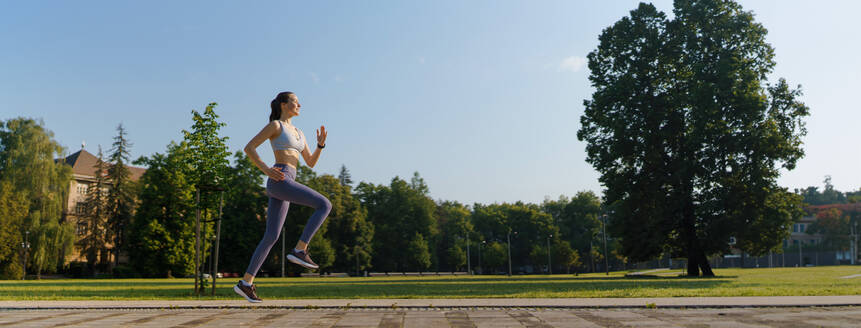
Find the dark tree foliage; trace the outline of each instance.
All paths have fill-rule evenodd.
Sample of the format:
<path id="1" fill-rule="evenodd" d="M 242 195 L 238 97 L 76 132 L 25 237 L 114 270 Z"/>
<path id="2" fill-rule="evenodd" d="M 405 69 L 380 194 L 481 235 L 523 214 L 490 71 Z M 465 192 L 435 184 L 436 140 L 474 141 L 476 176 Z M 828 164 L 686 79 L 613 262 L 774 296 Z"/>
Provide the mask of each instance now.
<path id="1" fill-rule="evenodd" d="M 342 165 L 338 178 L 341 184 L 345 186 L 353 185 L 352 184 L 353 182 L 350 174 L 348 169 L 347 169 L 345 165 Z"/>
<path id="2" fill-rule="evenodd" d="M 140 204 L 136 211 L 129 235 L 129 245 L 130 265 L 140 274 L 150 276 L 181 276 L 192 275 L 194 271 L 194 218 L 194 187 L 190 182 L 187 160 L 189 149 L 185 142 L 178 144 L 172 142 L 168 147 L 166 154 L 156 153 L 149 157 L 140 157 L 134 163 L 148 168 L 139 181 L 141 186 L 139 196 Z"/>
<path id="3" fill-rule="evenodd" d="M 263 174 L 243 152 L 237 151 L 234 155 L 234 165 L 227 170 L 222 221 L 222 232 L 220 248 L 219 271 L 230 272 L 244 274 L 251 257 L 262 237 L 265 230 L 267 198 L 263 185 Z"/>
<path id="4" fill-rule="evenodd" d="M 560 238 L 559 228 L 554 224 L 552 215 L 542 212 L 538 205 L 518 202 L 512 204 L 505 203 L 485 205 L 473 204 L 472 221 L 475 230 L 480 234 L 480 239 L 485 241 L 489 244 L 498 243 L 505 247 L 505 260 L 502 267 L 491 266 L 498 263 L 492 254 L 482 254 L 483 265 L 492 270 L 508 272 L 508 241 L 510 232 L 512 265 L 514 272 L 519 271 L 519 267 L 531 265 L 539 266 L 546 265 L 546 253 L 537 264 L 530 260 L 530 255 L 535 247 L 546 245 L 547 236 L 553 235 L 554 241 Z"/>
<path id="5" fill-rule="evenodd" d="M 729 237 L 735 236 L 741 249 L 754 255 L 776 248 L 788 232 L 787 226 L 800 214 L 800 198 L 775 184 L 781 168 L 792 169 L 803 154 L 801 138 L 807 133 L 802 119 L 809 114 L 808 108 L 798 100 L 800 89 L 791 89 L 783 79 L 770 85 L 766 77 L 774 68 L 773 48 L 765 42 L 766 29 L 736 3 L 728 0 L 677 0 L 674 4 L 675 19 L 670 20 L 650 4 L 643 4 L 601 33 L 598 48 L 589 54 L 590 80 L 595 89 L 592 99 L 584 101 L 585 109 L 578 138 L 587 143 L 588 160 L 601 174 L 600 182 L 606 187 L 605 204 L 610 212 L 612 233 L 621 238 L 622 254 L 634 261 L 653 259 L 669 249 L 677 256 L 688 257 L 688 275 L 713 275 L 707 260 L 708 255 L 729 251 Z"/>
<path id="6" fill-rule="evenodd" d="M 803 197 L 803 203 L 810 205 L 844 204 L 852 201 L 853 199 L 857 199 L 852 192 L 846 193 L 841 192 L 835 189 L 831 181 L 832 180 L 830 175 L 826 175 L 824 182 L 824 190 L 820 192 L 818 187 L 812 186 L 799 190 L 795 190 L 795 192 Z"/>
<path id="7" fill-rule="evenodd" d="M 375 226 L 373 242 L 374 257 L 372 263 L 374 269 L 378 271 L 417 271 L 433 267 L 430 245 L 434 245 L 438 234 L 438 228 L 435 216 L 436 204 L 427 194 L 428 188 L 416 172 L 410 184 L 396 176 L 391 182 L 389 186 L 360 182 L 356 189 L 356 195 L 368 211 L 368 219 Z"/>
<path id="8" fill-rule="evenodd" d="M 129 227 L 134 208 L 134 197 L 136 186 L 130 178 L 131 173 L 128 167 L 131 144 L 127 138 L 125 128 L 120 124 L 117 128 L 117 132 L 108 158 L 111 164 L 107 166 L 107 174 L 109 187 L 106 199 L 107 207 L 107 230 L 106 239 L 113 244 L 114 267 L 118 264 L 120 251 L 125 248 L 127 237 L 122 233 Z"/>
<path id="9" fill-rule="evenodd" d="M 94 167 L 95 181 L 89 185 L 86 195 L 86 208 L 82 219 L 86 224 L 86 232 L 83 238 L 78 241 L 81 253 L 86 259 L 89 272 L 94 273 L 103 270 L 107 268 L 108 250 L 106 245 L 110 243 L 109 236 L 110 236 L 108 222 L 109 213 L 107 196 L 105 191 L 109 188 L 109 183 L 107 180 L 108 163 L 104 162 L 104 158 L 101 146 L 98 146 L 98 152 L 97 161 Z"/>

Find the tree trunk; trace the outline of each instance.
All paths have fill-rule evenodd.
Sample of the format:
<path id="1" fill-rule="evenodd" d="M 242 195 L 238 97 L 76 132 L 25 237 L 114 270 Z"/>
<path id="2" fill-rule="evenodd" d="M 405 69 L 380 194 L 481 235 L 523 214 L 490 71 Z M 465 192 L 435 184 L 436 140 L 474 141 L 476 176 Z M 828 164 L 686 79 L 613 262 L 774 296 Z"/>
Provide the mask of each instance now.
<path id="1" fill-rule="evenodd" d="M 699 258 L 696 254 L 695 248 L 689 240 L 688 245 L 688 249 L 687 276 L 699 276 Z"/>
<path id="2" fill-rule="evenodd" d="M 709 262 L 702 248 L 699 248 L 699 258 L 700 258 L 699 262 L 703 277 L 713 277 L 715 276 L 712 270 Z"/>

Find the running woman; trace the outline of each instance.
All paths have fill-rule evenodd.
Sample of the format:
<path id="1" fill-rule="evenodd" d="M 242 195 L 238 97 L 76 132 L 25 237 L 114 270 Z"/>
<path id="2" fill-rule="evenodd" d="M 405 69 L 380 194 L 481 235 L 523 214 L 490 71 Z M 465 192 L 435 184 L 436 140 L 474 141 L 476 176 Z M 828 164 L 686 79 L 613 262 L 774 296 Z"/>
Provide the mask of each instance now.
<path id="1" fill-rule="evenodd" d="M 317 131 L 317 146 L 313 154 L 309 151 L 304 134 L 292 124 L 292 119 L 299 114 L 301 106 L 296 95 L 291 92 L 281 92 L 272 100 L 269 122 L 244 148 L 245 153 L 262 172 L 268 176 L 266 191 L 269 197 L 267 213 L 266 230 L 252 257 L 244 276 L 234 287 L 234 291 L 254 303 L 263 301 L 256 295 L 256 288 L 253 281 L 273 245 L 277 240 L 282 229 L 290 203 L 313 207 L 315 209 L 294 249 L 286 256 L 289 261 L 309 269 L 317 269 L 318 265 L 311 260 L 307 250 L 308 243 L 329 214 L 332 205 L 327 198 L 310 188 L 295 181 L 297 164 L 301 155 L 307 165 L 313 169 L 325 145 L 327 133 L 323 125 Z M 270 142 L 275 156 L 276 164 L 269 168 L 260 158 L 256 150 L 267 138 Z"/>

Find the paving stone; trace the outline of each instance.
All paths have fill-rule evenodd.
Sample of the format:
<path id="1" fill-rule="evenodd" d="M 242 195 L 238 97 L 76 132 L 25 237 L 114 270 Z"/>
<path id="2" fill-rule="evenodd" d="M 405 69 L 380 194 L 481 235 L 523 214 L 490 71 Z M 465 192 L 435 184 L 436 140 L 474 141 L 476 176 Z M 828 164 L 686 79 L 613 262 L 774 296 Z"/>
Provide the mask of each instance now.
<path id="1" fill-rule="evenodd" d="M 385 313 L 375 312 L 350 312 L 345 314 L 337 324 L 332 327 L 334 328 L 375 328 L 379 326 Z"/>
<path id="2" fill-rule="evenodd" d="M 321 318 L 328 313 L 321 311 L 296 311 L 286 312 L 285 310 L 286 316 L 278 317 L 277 318 L 259 322 L 259 325 L 253 327 L 291 327 L 302 328 L 311 327 L 313 322 L 314 323 L 321 319 Z M 277 315 L 274 312 L 272 316 Z"/>
<path id="3" fill-rule="evenodd" d="M 626 326 L 637 327 L 666 327 L 679 328 L 682 326 L 675 325 L 669 322 L 653 319 L 649 319 L 647 320 L 630 320 L 622 321 L 620 322 Z"/>
<path id="4" fill-rule="evenodd" d="M 857 327 L 861 326 L 861 322 L 853 320 L 839 319 L 820 319 L 816 320 L 805 320 L 804 323 L 812 325 L 819 327 Z"/>
<path id="5" fill-rule="evenodd" d="M 411 312 L 406 312 L 404 319 L 404 328 L 414 328 L 437 327 L 449 327 L 448 321 L 443 311 L 417 312 L 409 311 Z"/>
<path id="6" fill-rule="evenodd" d="M 477 311 L 472 311 L 468 312 L 470 318 L 474 323 L 476 328 L 520 328 L 524 326 L 520 322 L 513 318 L 505 311 L 496 311 L 481 310 Z"/>
<path id="7" fill-rule="evenodd" d="M 175 327 L 187 323 L 205 318 L 214 314 L 210 312 L 200 311 L 192 311 L 174 312 L 170 311 L 165 313 L 162 315 L 154 315 L 152 320 L 147 321 L 143 323 L 137 323 L 132 326 L 135 327 L 151 327 L 156 328 Z"/>
<path id="8" fill-rule="evenodd" d="M 607 318 L 617 320 L 632 320 L 645 319 L 649 317 L 631 311 L 619 310 L 612 310 L 590 311 L 591 314 L 595 316 Z"/>
<path id="9" fill-rule="evenodd" d="M 562 328 L 594 328 L 603 327 L 596 324 L 576 316 L 573 312 L 567 311 L 536 311 L 531 313 L 540 318 L 553 327 Z"/>

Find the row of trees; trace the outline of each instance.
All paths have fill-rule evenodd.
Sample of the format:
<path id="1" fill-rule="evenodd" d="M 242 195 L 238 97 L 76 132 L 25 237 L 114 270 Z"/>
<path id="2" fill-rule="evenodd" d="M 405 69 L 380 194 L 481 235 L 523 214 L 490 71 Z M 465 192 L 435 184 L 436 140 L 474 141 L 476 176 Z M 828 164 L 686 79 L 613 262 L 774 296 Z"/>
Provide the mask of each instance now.
<path id="1" fill-rule="evenodd" d="M 96 182 L 86 195 L 88 206 L 81 209 L 91 233 L 81 240 L 77 240 L 74 223 L 63 220 L 72 173 L 70 167 L 62 160 L 65 156 L 63 149 L 53 138 L 53 133 L 46 129 L 43 122 L 26 118 L 15 118 L 0 123 L 0 278 L 20 278 L 26 266 L 38 276 L 42 273 L 54 273 L 63 269 L 66 256 L 72 252 L 76 243 L 89 260 L 92 269 L 107 268 L 108 251 L 113 250 L 115 259 L 120 249 L 111 245 L 121 245 L 123 227 L 129 222 L 134 205 L 135 188 L 127 166 L 130 145 L 127 141 L 124 127 L 120 125 L 108 158 L 112 165 L 105 163 L 101 148 L 96 166 Z"/>
<path id="2" fill-rule="evenodd" d="M 511 232 L 511 248 L 516 267 L 532 265 L 546 270 L 549 244 L 554 267 L 561 272 L 583 269 L 581 258 L 599 259 L 600 255 L 590 242 L 598 236 L 600 199 L 591 192 L 580 193 L 573 199 L 546 200 L 542 205 L 517 203 L 467 206 L 453 201 L 434 201 L 424 180 L 416 172 L 409 182 L 396 176 L 387 186 L 363 182 L 355 186 L 346 167 L 342 167 L 339 176 L 317 174 L 307 167 L 299 165 L 296 180 L 322 193 L 334 206 L 310 245 L 315 259 L 324 271 L 360 272 L 366 270 L 388 271 L 465 270 L 468 262 L 495 272 L 507 269 L 507 241 Z M 236 151 L 231 160 L 218 131 L 224 124 L 217 121 L 213 103 L 202 114 L 192 110 L 194 124 L 180 143 L 171 143 L 165 153 L 139 158 L 135 163 L 149 168 L 139 182 L 138 207 L 129 230 L 128 246 L 130 264 L 135 272 L 155 276 L 191 274 L 194 270 L 194 223 L 196 212 L 195 186 L 199 184 L 217 184 L 224 187 L 220 271 L 243 273 L 265 227 L 266 196 L 261 173 L 243 153 Z M 202 192 L 200 202 L 205 266 L 211 265 L 220 193 Z M 292 205 L 286 219 L 282 241 L 292 246 L 313 210 L 304 206 Z M 262 271 L 280 272 L 282 265 L 281 252 L 275 247 Z M 287 265 L 288 274 L 296 274 L 301 268 Z M 467 242 L 472 247 L 471 258 L 467 259 Z"/>
<path id="3" fill-rule="evenodd" d="M 39 121 L 21 118 L 2 122 L 0 158 L 0 228 L 0 261 L 4 278 L 19 278 L 23 272 L 21 243 L 30 238 L 29 271 L 37 274 L 61 271 L 76 242 L 91 274 L 119 269 L 151 276 L 188 275 L 194 271 L 194 221 L 197 207 L 202 209 L 203 253 L 206 265 L 210 265 L 219 204 L 223 197 L 221 268 L 229 272 L 243 272 L 265 228 L 266 197 L 262 174 L 242 152 L 227 153 L 226 137 L 219 137 L 220 124 L 213 102 L 201 113 L 192 110 L 194 124 L 189 131 L 183 131 L 183 141 L 170 143 L 165 152 L 139 158 L 133 163 L 148 168 L 138 182 L 131 181 L 128 163 L 131 144 L 121 124 L 107 157 L 99 146 L 94 178 L 86 193 L 86 205 L 78 214 L 87 230 L 78 241 L 74 223 L 62 220 L 71 180 L 71 170 L 61 159 L 64 151 Z M 557 272 L 583 269 L 581 258 L 597 259 L 601 256 L 588 240 L 597 238 L 600 199 L 591 192 L 580 193 L 573 199 L 546 200 L 543 204 L 475 204 L 471 206 L 451 201 L 434 201 L 424 180 L 417 173 L 408 181 L 395 177 L 388 186 L 362 182 L 355 186 L 347 168 L 343 166 L 339 176 L 319 175 L 301 164 L 296 179 L 325 195 L 334 205 L 329 217 L 311 243 L 315 258 L 326 271 L 365 271 L 465 270 L 468 262 L 491 271 L 506 271 L 509 234 L 515 267 L 534 265 L 546 270 L 548 246 Z M 285 239 L 296 240 L 313 209 L 293 205 L 285 224 Z M 196 186 L 206 184 L 225 186 L 225 193 L 202 192 L 198 207 L 195 197 Z M 263 271 L 279 272 L 281 268 L 280 252 L 274 249 Z M 130 267 L 118 266 L 119 253 L 128 254 Z M 467 260 L 467 242 L 473 251 Z"/>
<path id="4" fill-rule="evenodd" d="M 318 175 L 306 166 L 299 166 L 297 180 L 324 194 L 333 204 L 332 212 L 312 243 L 315 258 L 326 271 L 443 271 L 466 270 L 467 263 L 480 272 L 507 272 L 509 239 L 514 268 L 531 267 L 540 272 L 552 269 L 545 266 L 552 259 L 554 272 L 593 271 L 603 269 L 604 253 L 600 243 L 602 203 L 598 196 L 590 192 L 577 193 L 573 198 L 546 199 L 542 204 L 463 204 L 456 202 L 430 199 L 428 186 L 416 172 L 409 181 L 396 177 L 387 185 L 360 182 L 355 187 L 346 166 L 338 176 Z M 194 271 L 194 251 L 195 185 L 216 183 L 225 187 L 224 195 L 205 191 L 201 196 L 204 259 L 210 266 L 218 205 L 223 195 L 221 271 L 242 273 L 265 228 L 266 197 L 261 173 L 241 151 L 230 155 L 217 131 L 225 124 L 218 122 L 213 103 L 201 114 L 193 110 L 193 126 L 179 143 L 170 143 L 165 153 L 139 158 L 134 163 L 149 168 L 136 184 L 130 180 L 127 166 L 130 143 L 121 124 L 107 160 L 99 148 L 95 181 L 88 190 L 84 216 L 89 231 L 78 243 L 92 273 L 112 269 L 117 263 L 108 263 L 109 251 L 115 260 L 120 249 L 130 254 L 129 272 L 154 276 L 187 275 Z M 16 119 L 3 122 L 0 181 L 0 260 L 5 278 L 21 277 L 20 246 L 26 231 L 31 231 L 31 273 L 62 271 L 63 259 L 75 241 L 71 223 L 60 220 L 70 175 L 69 168 L 52 159 L 62 152 L 39 121 Z M 833 209 L 817 213 L 819 220 L 808 232 L 825 234 L 830 246 L 845 247 L 848 224 L 855 214 Z M 285 224 L 285 238 L 292 243 L 297 238 L 313 209 L 293 205 Z M 609 242 L 610 259 L 625 264 L 624 234 L 617 234 Z M 796 193 L 816 199 L 833 192 L 853 198 L 855 194 L 837 192 L 827 179 L 825 191 L 817 192 L 813 186 Z M 275 248 L 263 270 L 272 273 L 279 273 L 283 261 Z M 37 153 L 46 144 L 56 146 L 53 153 Z M 610 231 L 622 230 L 611 219 Z M 298 273 L 299 267 L 287 266 L 291 274 Z M 467 259 L 467 242 L 471 258 Z"/>

